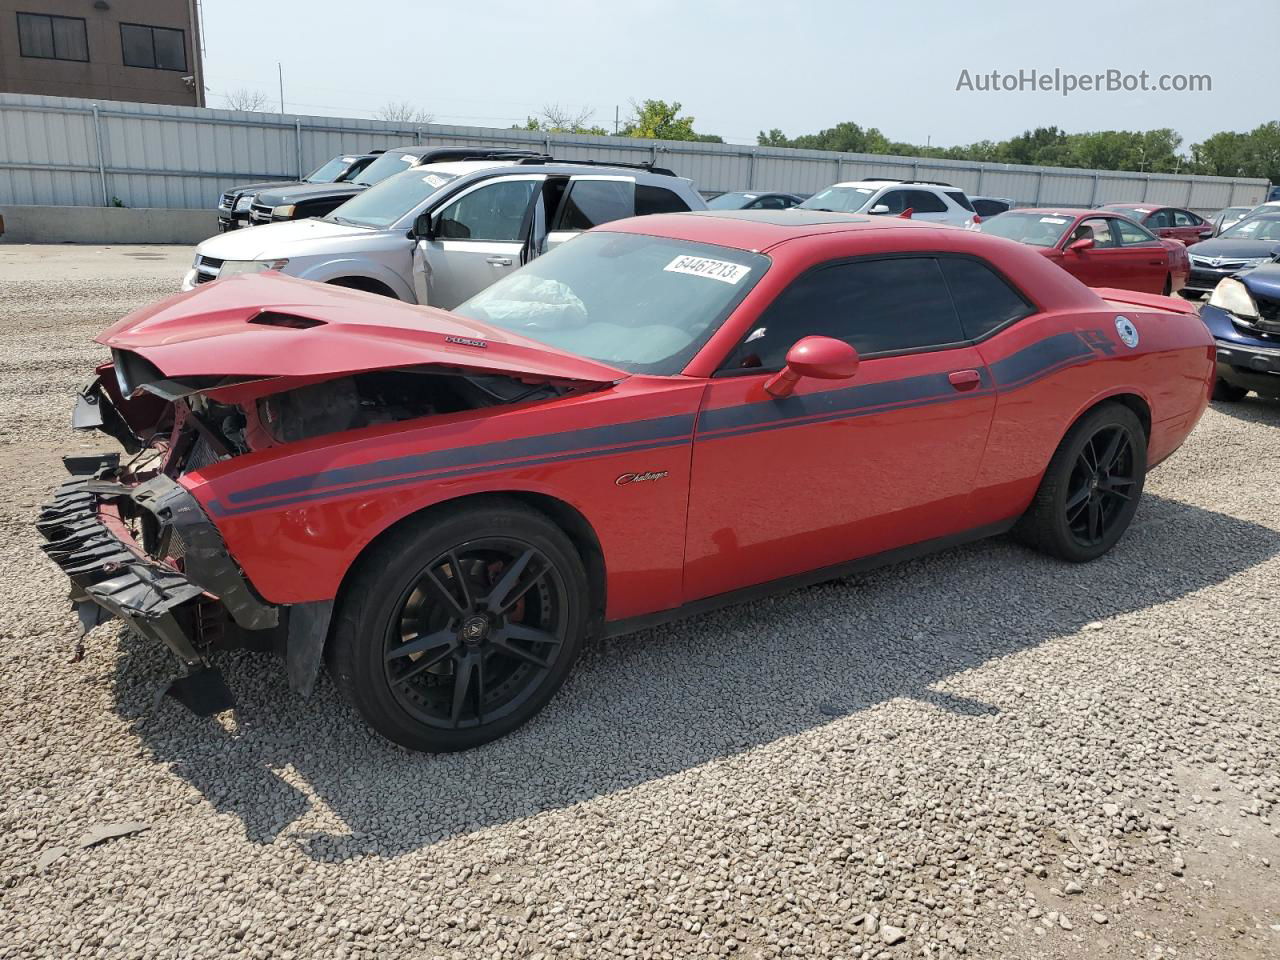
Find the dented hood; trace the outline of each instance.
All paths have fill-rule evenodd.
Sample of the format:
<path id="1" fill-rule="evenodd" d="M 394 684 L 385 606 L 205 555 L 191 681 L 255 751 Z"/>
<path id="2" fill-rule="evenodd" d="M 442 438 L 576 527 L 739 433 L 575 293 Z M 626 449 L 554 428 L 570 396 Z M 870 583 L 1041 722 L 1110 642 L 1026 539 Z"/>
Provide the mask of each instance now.
<path id="1" fill-rule="evenodd" d="M 320 378 L 387 368 L 426 365 L 558 382 L 610 384 L 629 376 L 625 372 L 441 310 L 266 272 L 214 281 L 127 315 L 95 339 L 109 348 L 139 354 L 169 379 L 224 377 L 242 380 L 273 378 Z"/>

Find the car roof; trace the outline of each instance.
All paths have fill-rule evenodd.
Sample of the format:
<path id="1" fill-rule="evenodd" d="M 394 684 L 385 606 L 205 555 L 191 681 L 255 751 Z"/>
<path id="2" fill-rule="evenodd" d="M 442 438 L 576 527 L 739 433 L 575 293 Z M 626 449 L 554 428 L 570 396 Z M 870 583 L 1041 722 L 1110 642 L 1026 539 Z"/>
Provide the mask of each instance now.
<path id="1" fill-rule="evenodd" d="M 873 217 L 796 208 L 784 210 L 711 210 L 649 215 L 603 224 L 598 230 L 667 236 L 694 242 L 703 242 L 750 251 L 762 251 L 788 240 L 820 234 L 897 229 L 916 230 L 956 230 L 960 228 L 935 223 L 892 217 Z"/>
<path id="2" fill-rule="evenodd" d="M 413 169 L 434 171 L 453 176 L 459 176 L 510 165 L 508 161 L 477 160 L 475 161 L 445 161 L 420 165 Z"/>
<path id="3" fill-rule="evenodd" d="M 1097 209 L 1107 210 L 1124 209 L 1134 209 L 1151 212 L 1167 208 L 1167 205 L 1143 202 L 1115 202 L 1102 205 Z"/>
<path id="4" fill-rule="evenodd" d="M 1119 209 L 1131 205 L 1117 204 L 1115 209 L 1101 207 L 1088 209 L 1076 208 L 1055 208 L 1051 207 L 1023 208 L 1007 211 L 1008 213 L 1049 215 L 1074 218 L 1079 217 L 1099 216 L 1116 217 L 1123 219 L 1132 219 L 1124 216 Z"/>

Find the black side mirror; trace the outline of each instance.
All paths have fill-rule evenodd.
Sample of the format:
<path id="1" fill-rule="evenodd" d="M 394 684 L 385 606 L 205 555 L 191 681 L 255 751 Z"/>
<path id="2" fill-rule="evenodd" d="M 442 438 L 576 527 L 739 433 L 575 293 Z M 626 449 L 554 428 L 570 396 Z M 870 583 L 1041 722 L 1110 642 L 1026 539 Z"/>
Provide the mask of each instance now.
<path id="1" fill-rule="evenodd" d="M 413 239 L 432 239 L 432 216 L 428 211 L 420 214 L 416 217 L 410 234 Z"/>

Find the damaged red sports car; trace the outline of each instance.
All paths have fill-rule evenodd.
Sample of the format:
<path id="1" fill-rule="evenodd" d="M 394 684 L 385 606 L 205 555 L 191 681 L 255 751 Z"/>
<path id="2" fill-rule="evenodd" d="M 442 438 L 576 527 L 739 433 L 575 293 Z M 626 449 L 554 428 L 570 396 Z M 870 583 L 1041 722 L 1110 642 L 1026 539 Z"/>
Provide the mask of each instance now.
<path id="1" fill-rule="evenodd" d="M 610 224 L 540 257 L 449 313 L 267 273 L 217 281 L 128 316 L 98 338 L 113 354 L 79 397 L 74 424 L 112 434 L 129 454 L 67 459 L 72 476 L 38 520 L 48 553 L 68 574 L 86 628 L 114 615 L 174 651 L 183 670 L 169 692 L 203 713 L 232 703 L 210 655 L 226 646 L 275 644 L 294 690 L 309 695 L 323 661 L 372 727 L 403 745 L 430 751 L 465 749 L 504 735 L 540 710 L 560 686 L 585 641 L 1012 529 L 1029 544 L 1069 561 L 1089 561 L 1113 547 L 1135 514 L 1147 470 L 1175 452 L 1203 413 L 1215 375 L 1212 340 L 1190 305 L 1155 295 L 1088 288 L 1028 247 L 1001 238 L 896 219 L 786 210 L 658 215 Z"/>

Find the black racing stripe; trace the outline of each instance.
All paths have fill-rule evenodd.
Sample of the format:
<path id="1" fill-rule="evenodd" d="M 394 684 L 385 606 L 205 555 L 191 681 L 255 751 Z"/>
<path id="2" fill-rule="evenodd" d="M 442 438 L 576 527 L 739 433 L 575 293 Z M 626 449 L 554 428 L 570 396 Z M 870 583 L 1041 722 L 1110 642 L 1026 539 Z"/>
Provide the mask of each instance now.
<path id="1" fill-rule="evenodd" d="M 815 417 L 769 423 L 737 429 L 727 430 L 708 435 L 699 432 L 698 439 L 714 440 L 779 429 L 805 426 L 860 417 L 874 414 L 891 412 L 902 409 L 909 409 L 977 397 L 993 395 L 995 391 L 991 389 L 975 389 L 961 392 L 952 390 L 950 395 L 933 397 L 915 401 L 839 411 L 835 413 Z"/>
<path id="2" fill-rule="evenodd" d="M 1049 374 L 1078 360 L 1094 356 L 1094 351 L 1074 331 L 1049 337 L 995 362 L 991 367 L 996 386 L 1005 388 L 1024 385 L 1030 381 Z"/>
<path id="3" fill-rule="evenodd" d="M 831 419 L 894 407 L 906 406 L 967 395 L 956 391 L 943 372 L 877 383 L 844 388 L 704 411 L 699 420 L 698 435 L 716 434 L 722 431 L 750 432 L 747 428 L 797 425 L 806 420 Z M 984 387 L 988 377 L 983 375 Z"/>
<path id="4" fill-rule="evenodd" d="M 245 504 L 264 499 L 397 477 L 409 474 L 420 475 L 444 469 L 488 464 L 497 461 L 509 461 L 575 451 L 603 455 L 609 451 L 596 448 L 659 440 L 687 439 L 693 431 L 694 415 L 687 414 L 476 445 L 430 452 L 308 474 L 231 493 L 227 498 L 231 504 Z M 503 466 L 518 467 L 522 464 L 503 462 Z"/>
<path id="5" fill-rule="evenodd" d="M 422 474 L 408 475 L 340 489 L 315 491 L 281 499 L 251 503 L 241 507 L 225 506 L 218 500 L 209 501 L 209 511 L 219 516 L 235 515 L 357 493 L 390 488 L 412 483 L 450 479 L 504 470 L 547 465 L 581 459 L 589 459 L 609 455 L 640 452 L 682 445 L 689 442 L 691 437 L 687 436 L 621 447 L 596 449 L 511 463 L 504 462 Z"/>

